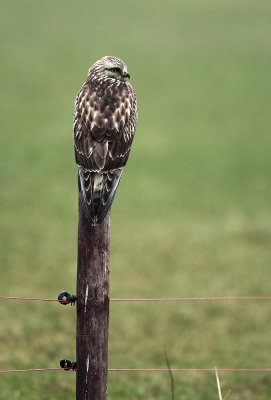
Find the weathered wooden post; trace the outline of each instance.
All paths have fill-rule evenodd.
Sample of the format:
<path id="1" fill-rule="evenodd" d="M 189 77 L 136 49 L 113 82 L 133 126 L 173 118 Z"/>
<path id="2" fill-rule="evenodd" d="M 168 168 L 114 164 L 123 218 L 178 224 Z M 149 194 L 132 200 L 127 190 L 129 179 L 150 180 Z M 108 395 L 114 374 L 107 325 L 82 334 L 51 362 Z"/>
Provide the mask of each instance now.
<path id="1" fill-rule="evenodd" d="M 113 56 L 105 56 L 94 63 L 88 72 L 87 80 L 81 88 L 76 98 L 73 118 L 74 134 L 75 157 L 78 168 L 79 198 L 78 251 L 77 292 L 77 337 L 76 344 L 77 360 L 76 400 L 106 400 L 107 396 L 109 293 L 109 244 L 110 210 L 122 173 L 122 169 L 126 165 L 135 132 L 137 117 L 137 105 L 135 93 L 129 82 L 130 77 L 128 73 L 126 64 L 118 58 Z"/>
<path id="2" fill-rule="evenodd" d="M 107 396 L 108 345 L 109 300 L 109 249 L 110 227 L 110 211 L 101 224 L 95 226 L 91 226 L 85 215 L 81 202 L 79 201 L 78 245 L 77 286 L 77 338 L 76 343 L 77 361 L 76 384 L 76 400 L 105 400 Z"/>

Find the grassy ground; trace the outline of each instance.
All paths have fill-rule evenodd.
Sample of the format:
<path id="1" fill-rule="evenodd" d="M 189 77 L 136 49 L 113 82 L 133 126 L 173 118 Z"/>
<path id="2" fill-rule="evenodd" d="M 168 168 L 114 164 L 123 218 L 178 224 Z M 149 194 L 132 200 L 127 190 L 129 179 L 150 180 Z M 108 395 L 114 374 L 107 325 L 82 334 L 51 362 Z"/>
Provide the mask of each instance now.
<path id="1" fill-rule="evenodd" d="M 117 194 L 112 214 L 111 267 L 111 297 L 171 296 L 270 295 L 271 230 L 270 83 L 271 4 L 265 0 L 137 1 L 94 2 L 14 0 L 0 2 L 1 55 L 0 62 L 1 155 L 0 160 L 1 268 L 0 295 L 55 297 L 61 290 L 75 291 L 76 259 L 77 191 L 71 125 L 73 101 L 89 67 L 98 57 L 114 53 L 124 58 L 128 64 L 139 99 L 140 117 L 134 148 Z M 223 303 L 111 304 L 110 367 L 165 367 L 164 344 L 167 350 L 172 367 L 270 367 L 270 302 Z M 62 357 L 75 358 L 75 309 L 58 305 L 6 302 L 0 303 L 0 369 L 13 368 L 56 367 Z M 49 373 L 0 376 L 0 397 L 24 400 L 75 399 L 74 374 Z M 167 374 L 109 374 L 109 398 L 117 400 L 170 399 L 170 382 Z M 266 374 L 220 373 L 221 391 L 231 400 L 247 399 L 268 400 L 271 395 L 271 374 Z M 176 399 L 189 400 L 218 399 L 215 374 L 175 373 Z"/>

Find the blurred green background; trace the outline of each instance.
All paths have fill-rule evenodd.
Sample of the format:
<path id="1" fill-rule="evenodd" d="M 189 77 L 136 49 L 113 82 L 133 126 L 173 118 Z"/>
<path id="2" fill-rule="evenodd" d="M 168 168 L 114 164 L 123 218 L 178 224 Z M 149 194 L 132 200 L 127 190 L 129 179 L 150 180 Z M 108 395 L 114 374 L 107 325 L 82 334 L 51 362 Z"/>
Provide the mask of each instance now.
<path id="1" fill-rule="evenodd" d="M 271 3 L 267 0 L 122 1 L 20 0 L 2 0 L 0 6 L 0 63 L 1 155 L 0 160 L 1 268 L 0 295 L 56 297 L 61 290 L 76 291 L 77 181 L 73 151 L 72 124 L 73 102 L 90 66 L 103 55 L 116 55 L 124 59 L 128 66 L 139 101 L 139 123 L 131 155 L 113 206 L 111 224 L 111 297 L 270 295 L 271 229 L 271 195 L 270 118 L 271 88 L 270 79 Z M 164 344 L 172 367 L 270 367 L 271 323 L 269 302 L 111 304 L 109 367 L 165 367 Z M 56 367 L 61 358 L 75 359 L 75 309 L 54 304 L 0 301 L 0 369 L 15 368 Z M 75 374 L 49 373 L 0 375 L 0 399 L 24 400 L 75 399 Z M 170 382 L 167 374 L 109 374 L 109 398 L 113 400 L 170 399 Z M 271 374 L 220 373 L 222 394 L 232 400 L 247 399 L 268 400 L 271 395 Z M 176 399 L 210 400 L 218 398 L 214 374 L 208 373 L 175 373 Z"/>

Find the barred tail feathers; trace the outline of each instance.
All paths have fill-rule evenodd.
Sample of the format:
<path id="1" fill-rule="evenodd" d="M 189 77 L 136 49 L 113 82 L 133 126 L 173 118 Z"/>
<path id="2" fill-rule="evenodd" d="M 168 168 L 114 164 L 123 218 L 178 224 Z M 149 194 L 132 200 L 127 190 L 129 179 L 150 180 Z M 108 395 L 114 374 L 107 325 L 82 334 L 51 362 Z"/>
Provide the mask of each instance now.
<path id="1" fill-rule="evenodd" d="M 91 225 L 95 225 L 100 224 L 111 207 L 122 173 L 122 169 L 117 169 L 113 171 L 101 172 L 92 172 L 84 168 L 79 166 L 78 171 L 79 197 L 85 212 L 85 214 Z"/>

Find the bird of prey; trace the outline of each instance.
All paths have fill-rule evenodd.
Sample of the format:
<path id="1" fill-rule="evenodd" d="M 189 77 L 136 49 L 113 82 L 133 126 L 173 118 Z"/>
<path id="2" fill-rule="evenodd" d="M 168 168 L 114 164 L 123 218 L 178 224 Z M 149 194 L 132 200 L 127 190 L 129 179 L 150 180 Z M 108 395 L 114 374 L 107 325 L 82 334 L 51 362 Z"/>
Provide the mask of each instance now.
<path id="1" fill-rule="evenodd" d="M 88 72 L 87 80 L 80 89 L 75 101 L 73 128 L 74 132 L 75 156 L 78 169 L 79 198 L 87 218 L 91 225 L 96 225 L 101 223 L 111 206 L 120 180 L 123 168 L 127 161 L 135 132 L 137 117 L 137 102 L 134 90 L 129 82 L 130 75 L 128 73 L 126 64 L 120 59 L 114 56 L 105 56 L 94 63 Z"/>

